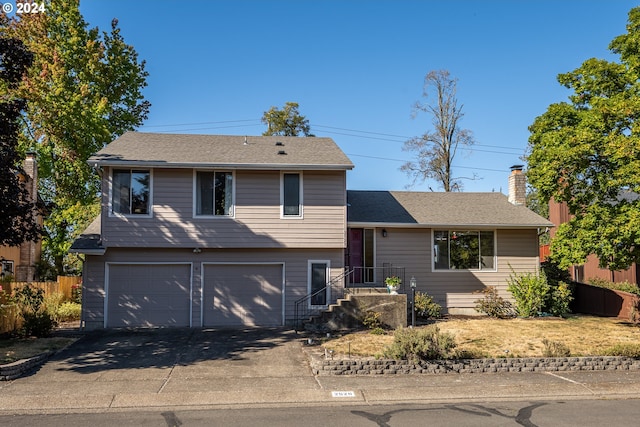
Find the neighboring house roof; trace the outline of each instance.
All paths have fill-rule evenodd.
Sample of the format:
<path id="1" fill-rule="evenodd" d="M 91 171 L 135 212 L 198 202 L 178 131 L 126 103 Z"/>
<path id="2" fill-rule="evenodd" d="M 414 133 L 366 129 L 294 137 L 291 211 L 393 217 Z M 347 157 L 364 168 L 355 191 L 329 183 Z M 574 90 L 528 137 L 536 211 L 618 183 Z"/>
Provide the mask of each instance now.
<path id="1" fill-rule="evenodd" d="M 509 202 L 507 196 L 500 193 L 430 192 L 386 191 L 361 191 L 347 190 L 348 222 L 350 226 L 361 224 L 406 226 L 451 227 L 489 227 L 512 228 L 528 228 L 551 227 L 552 223 L 522 205 L 515 205 Z"/>
<path id="2" fill-rule="evenodd" d="M 106 250 L 102 245 L 101 236 L 101 217 L 99 214 L 94 220 L 73 243 L 69 251 L 72 253 L 80 253 L 92 255 L 103 255 Z"/>
<path id="3" fill-rule="evenodd" d="M 88 159 L 90 164 L 112 166 L 179 167 L 189 168 L 196 167 L 207 167 L 244 169 L 334 169 L 343 170 L 352 169 L 354 165 L 331 138 L 317 137 L 242 136 L 171 134 L 127 132 Z"/>

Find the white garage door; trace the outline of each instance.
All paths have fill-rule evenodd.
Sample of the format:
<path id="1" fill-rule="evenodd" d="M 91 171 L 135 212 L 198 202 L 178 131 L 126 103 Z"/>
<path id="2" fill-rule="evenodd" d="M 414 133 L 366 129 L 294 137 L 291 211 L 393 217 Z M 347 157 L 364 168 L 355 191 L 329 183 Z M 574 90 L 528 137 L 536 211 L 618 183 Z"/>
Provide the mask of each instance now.
<path id="1" fill-rule="evenodd" d="M 154 264 L 111 264 L 109 268 L 109 279 L 107 301 L 107 327 L 138 327 L 161 326 L 175 326 L 186 327 L 190 326 L 190 272 L 191 268 L 189 264 L 162 265 Z"/>
<path id="2" fill-rule="evenodd" d="M 283 325 L 282 300 L 282 264 L 253 264 L 249 265 L 213 264 L 204 266 L 203 313 L 203 326 L 279 326 Z"/>

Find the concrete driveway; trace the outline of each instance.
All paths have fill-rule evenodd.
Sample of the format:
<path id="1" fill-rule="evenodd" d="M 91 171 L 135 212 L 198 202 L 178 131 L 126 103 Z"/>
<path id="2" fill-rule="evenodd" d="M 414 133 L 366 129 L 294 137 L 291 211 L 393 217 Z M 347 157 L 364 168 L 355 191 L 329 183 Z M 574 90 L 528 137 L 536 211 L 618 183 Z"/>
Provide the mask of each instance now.
<path id="1" fill-rule="evenodd" d="M 275 398 L 294 401 L 302 394 L 319 390 L 301 346 L 301 338 L 292 331 L 283 329 L 201 330 L 179 329 L 114 330 L 89 333 L 83 338 L 51 359 L 35 373 L 0 386 L 0 410 L 32 407 L 38 409 L 93 408 L 205 404 L 270 402 Z"/>

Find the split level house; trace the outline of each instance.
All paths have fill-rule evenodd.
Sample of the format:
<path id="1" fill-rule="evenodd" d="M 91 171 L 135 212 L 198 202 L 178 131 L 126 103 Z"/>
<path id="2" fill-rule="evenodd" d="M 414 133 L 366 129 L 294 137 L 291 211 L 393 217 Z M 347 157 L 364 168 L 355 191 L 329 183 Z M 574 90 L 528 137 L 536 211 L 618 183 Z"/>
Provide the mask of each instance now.
<path id="1" fill-rule="evenodd" d="M 431 294 L 449 313 L 473 313 L 478 291 L 495 285 L 505 297 L 508 276 L 513 272 L 534 272 L 539 268 L 538 229 L 553 225 L 524 206 L 524 176 L 518 167 L 510 174 L 510 198 L 500 193 L 439 193 L 435 192 L 347 191 L 347 172 L 355 166 L 331 138 L 217 136 L 213 135 L 178 135 L 127 132 L 88 160 L 102 175 L 102 213 L 73 245 L 71 250 L 84 255 L 82 320 L 85 328 L 157 326 L 207 327 L 288 325 L 296 321 L 297 306 L 325 308 L 343 294 L 344 287 L 384 287 L 384 280 L 389 274 L 403 277 L 406 293 L 410 276 L 416 279 L 417 290 Z"/>
<path id="2" fill-rule="evenodd" d="M 26 241 L 17 246 L 0 246 L 0 278 L 4 278 L 11 277 L 12 280 L 20 282 L 33 281 L 36 279 L 36 264 L 40 260 L 42 248 L 41 240 L 35 241 Z M 22 170 L 18 172 L 20 183 L 26 186 L 30 199 L 34 204 L 38 204 L 38 187 L 37 164 L 36 154 L 32 152 L 28 152 L 24 161 Z M 43 221 L 42 213 L 38 211 L 33 217 L 41 226 Z"/>

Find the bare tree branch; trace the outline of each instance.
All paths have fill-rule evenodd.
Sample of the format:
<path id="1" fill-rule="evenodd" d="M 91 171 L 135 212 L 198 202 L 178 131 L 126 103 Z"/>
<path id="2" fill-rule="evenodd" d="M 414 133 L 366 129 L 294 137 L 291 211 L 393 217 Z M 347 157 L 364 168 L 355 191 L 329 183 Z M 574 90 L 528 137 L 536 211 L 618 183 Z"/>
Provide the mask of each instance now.
<path id="1" fill-rule="evenodd" d="M 415 160 L 406 163 L 400 168 L 412 178 L 412 186 L 416 183 L 431 179 L 437 181 L 445 191 L 461 191 L 462 185 L 459 178 L 452 177 L 452 164 L 459 146 L 468 146 L 473 145 L 475 141 L 470 130 L 460 128 L 459 123 L 464 115 L 462 111 L 463 105 L 458 103 L 456 96 L 457 79 L 451 78 L 447 70 L 430 71 L 426 76 L 422 95 L 425 99 L 435 97 L 433 102 L 424 104 L 419 101 L 415 103 L 412 115 L 414 119 L 421 111 L 432 116 L 433 131 L 428 131 L 421 136 L 412 138 L 404 143 L 403 150 L 415 153 Z"/>

